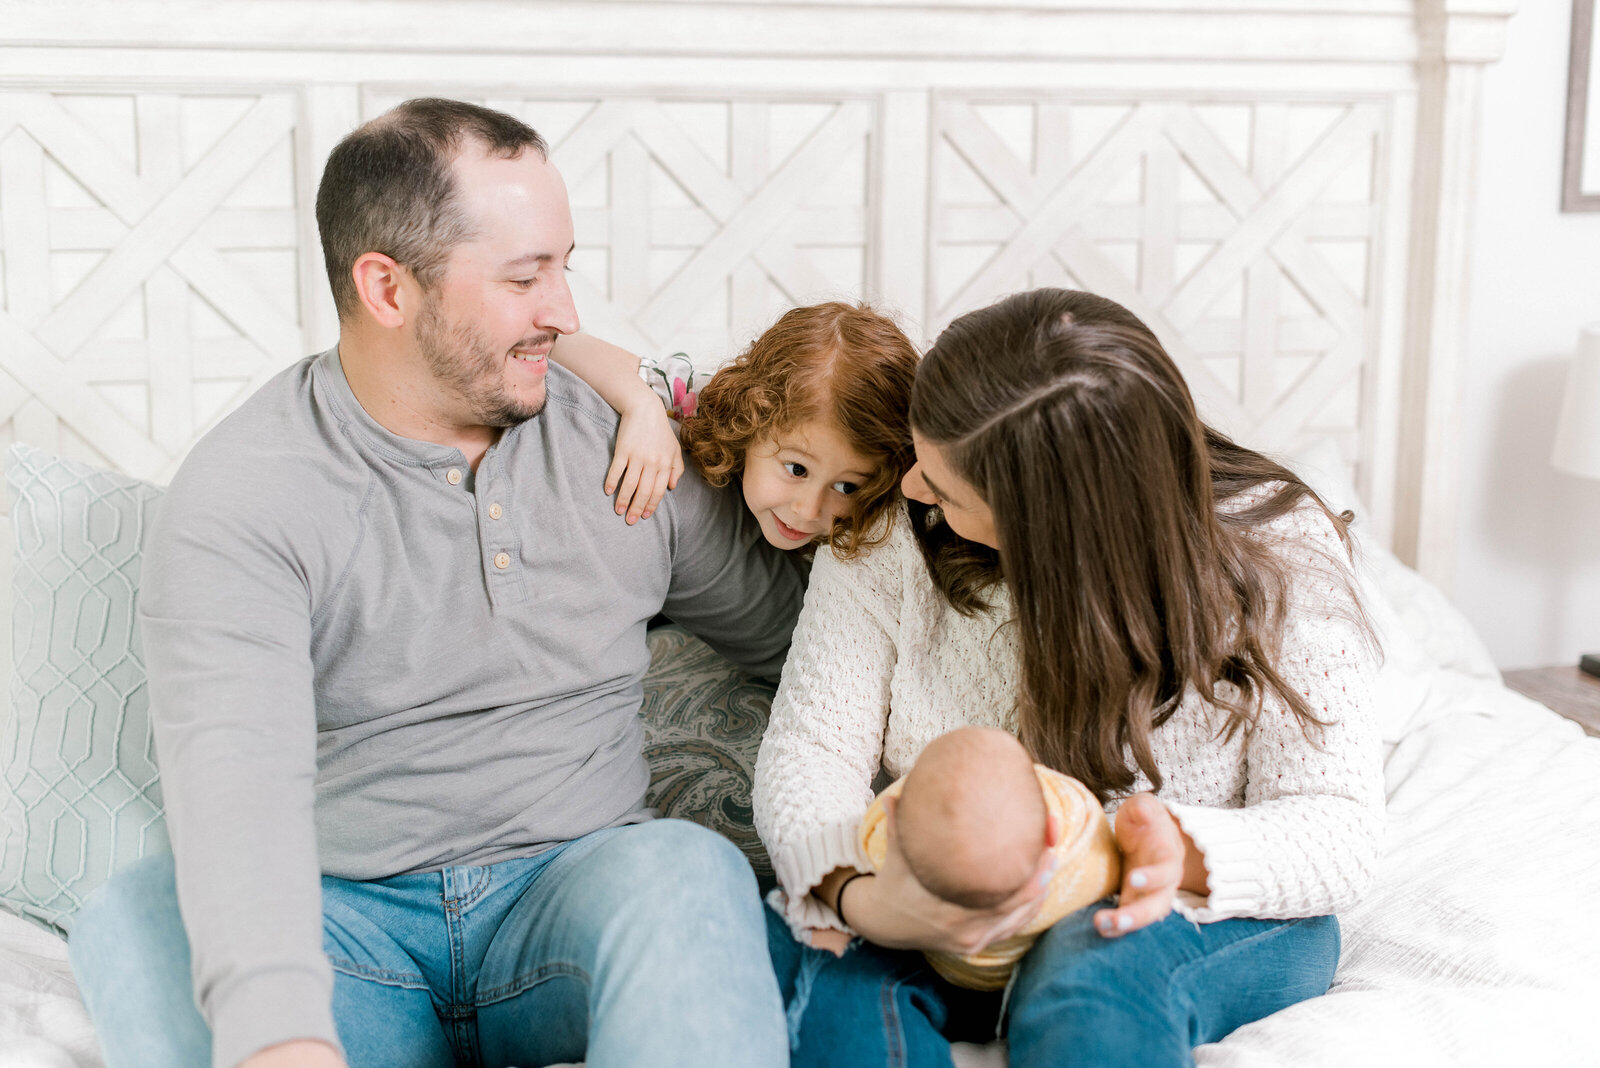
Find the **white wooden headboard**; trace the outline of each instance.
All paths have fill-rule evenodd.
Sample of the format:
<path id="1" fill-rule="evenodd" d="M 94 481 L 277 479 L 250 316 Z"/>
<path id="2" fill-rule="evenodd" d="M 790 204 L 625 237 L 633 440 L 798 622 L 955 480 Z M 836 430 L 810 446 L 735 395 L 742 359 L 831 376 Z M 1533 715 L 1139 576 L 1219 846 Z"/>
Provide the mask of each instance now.
<path id="1" fill-rule="evenodd" d="M 0 0 L 0 434 L 164 481 L 195 439 L 267 376 L 337 336 L 310 210 L 323 157 L 348 128 L 411 95 L 460 95 L 517 113 L 547 136 L 572 192 L 578 242 L 575 287 L 586 329 L 643 351 L 689 350 L 704 366 L 721 362 L 788 304 L 859 294 L 892 306 L 924 341 L 956 315 L 1018 288 L 1048 283 L 1095 290 L 1127 304 L 1153 326 L 1185 369 L 1210 419 L 1251 444 L 1279 452 L 1331 435 L 1371 506 L 1370 528 L 1430 576 L 1448 584 L 1456 481 L 1450 449 L 1465 306 L 1482 66 L 1499 58 L 1514 0 L 834 0 L 826 4 L 776 0 L 550 0 Z"/>

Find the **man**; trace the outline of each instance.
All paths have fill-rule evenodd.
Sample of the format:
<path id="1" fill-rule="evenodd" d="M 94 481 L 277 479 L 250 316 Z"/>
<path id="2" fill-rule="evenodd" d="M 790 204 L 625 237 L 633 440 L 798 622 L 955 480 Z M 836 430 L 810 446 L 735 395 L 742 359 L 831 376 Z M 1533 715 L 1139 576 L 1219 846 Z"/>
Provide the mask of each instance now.
<path id="1" fill-rule="evenodd" d="M 624 524 L 601 492 L 618 419 L 592 391 L 546 357 L 579 324 L 564 274 L 574 235 L 565 189 L 537 133 L 508 116 L 455 101 L 413 100 L 355 131 L 330 154 L 316 208 L 340 322 L 339 346 L 279 374 L 197 446 L 173 482 L 146 557 L 139 615 L 174 858 L 153 858 L 123 872 L 78 916 L 72 958 L 110 1065 L 527 1065 L 586 1059 L 591 1066 L 784 1064 L 788 1046 L 752 874 L 734 847 L 698 826 L 648 819 L 639 721 L 647 621 L 662 609 L 746 668 L 776 674 L 799 606 L 800 584 L 737 501 L 687 474 L 648 523 Z"/>

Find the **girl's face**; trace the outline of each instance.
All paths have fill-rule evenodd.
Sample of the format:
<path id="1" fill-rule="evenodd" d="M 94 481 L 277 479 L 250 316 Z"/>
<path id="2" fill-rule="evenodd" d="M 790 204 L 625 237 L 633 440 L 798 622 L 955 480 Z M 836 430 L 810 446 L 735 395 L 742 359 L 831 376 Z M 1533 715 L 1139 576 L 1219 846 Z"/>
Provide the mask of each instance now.
<path id="1" fill-rule="evenodd" d="M 940 508 L 947 524 L 959 537 L 998 549 L 998 541 L 993 512 L 974 487 L 954 471 L 941 449 L 913 430 L 912 435 L 917 461 L 902 479 L 902 489 L 907 497 Z"/>
<path id="2" fill-rule="evenodd" d="M 758 521 L 768 543 L 782 550 L 799 549 L 827 535 L 836 519 L 852 514 L 855 492 L 877 471 L 877 465 L 854 450 L 831 421 L 815 419 L 784 429 L 750 448 L 746 456 L 741 483 L 746 504 Z"/>

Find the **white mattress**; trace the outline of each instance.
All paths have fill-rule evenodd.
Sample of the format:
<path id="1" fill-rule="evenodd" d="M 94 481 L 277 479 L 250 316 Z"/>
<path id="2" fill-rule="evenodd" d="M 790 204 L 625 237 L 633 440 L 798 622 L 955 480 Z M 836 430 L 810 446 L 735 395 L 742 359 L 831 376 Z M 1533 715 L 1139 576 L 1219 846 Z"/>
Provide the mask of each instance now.
<path id="1" fill-rule="evenodd" d="M 1381 553 L 1368 564 L 1382 595 L 1369 598 L 1389 653 L 1379 686 L 1385 725 L 1389 827 L 1383 866 L 1374 890 L 1342 920 L 1344 949 L 1331 993 L 1287 1010 L 1196 1051 L 1205 1068 L 1404 1066 L 1600 1065 L 1600 1032 L 1593 1023 L 1600 999 L 1600 739 L 1587 739 L 1577 726 L 1502 687 L 1471 632 L 1431 586 Z M 64 943 L 0 912 L 0 1068 L 98 1068 L 101 1062 L 65 962 Z M 957 1062 L 974 1066 L 1004 1063 L 999 1049 L 963 1049 Z"/>

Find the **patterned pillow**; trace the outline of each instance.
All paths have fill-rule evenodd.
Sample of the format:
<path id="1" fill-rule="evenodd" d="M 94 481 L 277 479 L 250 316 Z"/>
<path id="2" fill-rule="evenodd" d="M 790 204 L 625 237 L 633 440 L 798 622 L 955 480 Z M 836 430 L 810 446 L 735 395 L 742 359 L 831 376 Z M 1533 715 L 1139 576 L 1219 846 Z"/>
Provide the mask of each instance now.
<path id="1" fill-rule="evenodd" d="M 148 714 L 144 669 L 133 624 L 143 539 L 161 490 L 148 483 L 15 444 L 5 454 L 15 542 L 12 582 L 12 675 L 10 712 L 0 723 L 0 902 L 34 921 L 65 931 L 85 897 L 123 863 L 168 848 Z"/>
<path id="2" fill-rule="evenodd" d="M 687 820 L 717 831 L 732 840 L 748 857 L 764 890 L 773 883 L 772 865 L 753 827 L 751 803 L 752 773 L 776 687 L 740 671 L 699 639 L 675 626 L 662 626 L 649 631 L 652 665 L 646 676 L 644 706 L 645 755 L 652 773 L 646 801 L 663 816 Z"/>

